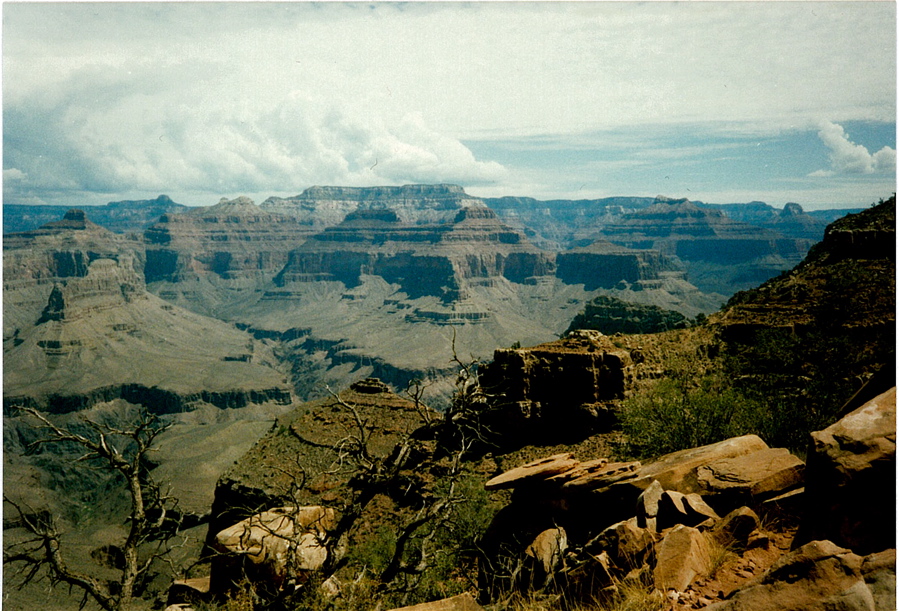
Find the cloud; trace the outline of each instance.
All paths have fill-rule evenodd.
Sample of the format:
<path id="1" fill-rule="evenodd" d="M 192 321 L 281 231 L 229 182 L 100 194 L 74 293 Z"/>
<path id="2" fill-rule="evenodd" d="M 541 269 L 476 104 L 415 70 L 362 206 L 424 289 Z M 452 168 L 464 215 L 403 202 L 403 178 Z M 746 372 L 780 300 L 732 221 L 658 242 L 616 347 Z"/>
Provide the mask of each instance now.
<path id="1" fill-rule="evenodd" d="M 851 141 L 842 126 L 826 121 L 821 124 L 818 136 L 829 150 L 830 168 L 818 170 L 808 175 L 814 177 L 828 177 L 837 175 L 860 174 L 884 174 L 895 173 L 896 167 L 896 152 L 893 148 L 886 146 L 872 155 L 867 148 Z"/>
<path id="2" fill-rule="evenodd" d="M 478 160 L 459 140 L 430 128 L 419 113 L 408 113 L 396 119 L 386 118 L 373 109 L 294 91 L 280 100 L 266 100 L 251 109 L 224 96 L 189 88 L 184 95 L 191 103 L 174 104 L 135 83 L 146 82 L 139 73 L 102 86 L 88 74 L 95 86 L 88 95 L 77 81 L 62 87 L 79 95 L 58 97 L 54 105 L 23 102 L 6 109 L 4 146 L 7 168 L 7 202 L 30 195 L 90 193 L 205 191 L 223 193 L 298 192 L 313 184 L 355 185 L 451 182 L 466 185 L 495 183 L 506 177 L 506 168 L 495 162 Z"/>

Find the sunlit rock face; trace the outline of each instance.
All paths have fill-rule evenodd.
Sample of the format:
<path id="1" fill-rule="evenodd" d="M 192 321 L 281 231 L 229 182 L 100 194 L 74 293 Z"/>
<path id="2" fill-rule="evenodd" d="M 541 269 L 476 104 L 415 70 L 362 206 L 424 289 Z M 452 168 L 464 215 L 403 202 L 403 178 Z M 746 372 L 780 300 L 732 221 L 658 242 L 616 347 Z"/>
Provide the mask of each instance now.
<path id="1" fill-rule="evenodd" d="M 457 208 L 450 222 L 424 225 L 403 222 L 395 209 L 364 209 L 349 213 L 343 222 L 312 237 L 290 254 L 288 264 L 275 280 L 280 285 L 296 281 L 338 280 L 350 287 L 358 286 L 361 274 L 377 275 L 397 285 L 412 298 L 429 295 L 449 300 L 457 299 L 467 281 L 505 277 L 509 281 L 521 283 L 532 277 L 552 275 L 554 268 L 553 256 L 529 244 L 522 234 L 503 225 L 492 211 L 482 205 Z"/>
<path id="2" fill-rule="evenodd" d="M 213 206 L 194 209 L 182 214 L 164 214 L 159 221 L 145 232 L 147 255 L 145 276 L 148 283 L 162 280 L 174 282 L 206 275 L 214 275 L 226 280 L 263 275 L 271 276 L 285 265 L 288 251 L 303 242 L 311 232 L 310 228 L 301 224 L 293 217 L 264 211 L 247 197 L 241 197 L 234 200 L 223 199 Z"/>

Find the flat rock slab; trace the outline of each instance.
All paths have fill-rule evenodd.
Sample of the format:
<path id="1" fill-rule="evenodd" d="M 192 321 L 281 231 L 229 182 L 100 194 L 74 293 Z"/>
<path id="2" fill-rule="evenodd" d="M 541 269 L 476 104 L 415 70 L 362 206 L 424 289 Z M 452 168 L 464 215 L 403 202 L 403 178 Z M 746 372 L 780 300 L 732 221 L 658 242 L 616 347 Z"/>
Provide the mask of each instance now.
<path id="1" fill-rule="evenodd" d="M 611 463 L 591 469 L 581 469 L 584 463 L 567 472 L 549 479 L 554 482 L 558 481 L 562 482 L 562 489 L 567 491 L 580 490 L 593 490 L 608 486 L 616 482 L 635 477 L 641 464 L 638 460 L 631 462 Z"/>
<path id="2" fill-rule="evenodd" d="M 674 490 L 684 493 L 704 493 L 697 479 L 697 469 L 720 460 L 732 458 L 768 449 L 767 444 L 757 435 L 746 435 L 699 447 L 688 449 L 664 455 L 656 461 L 642 466 L 636 478 L 626 481 L 623 485 L 633 485 L 642 490 L 648 487 L 654 480 L 658 480 L 665 490 Z"/>
<path id="3" fill-rule="evenodd" d="M 799 486 L 804 482 L 805 463 L 784 448 L 770 448 L 731 458 L 717 460 L 697 469 L 697 479 L 705 494 L 730 493 L 743 493 L 758 500 L 772 497 Z"/>
<path id="4" fill-rule="evenodd" d="M 483 606 L 482 608 L 468 592 L 462 594 L 441 600 L 394 609 L 391 611 L 484 611 Z"/>
<path id="5" fill-rule="evenodd" d="M 505 472 L 489 480 L 485 485 L 485 490 L 495 490 L 512 488 L 523 483 L 541 480 L 566 472 L 576 467 L 580 464 L 578 460 L 574 459 L 572 453 L 564 453 L 554 455 L 528 463 Z"/>

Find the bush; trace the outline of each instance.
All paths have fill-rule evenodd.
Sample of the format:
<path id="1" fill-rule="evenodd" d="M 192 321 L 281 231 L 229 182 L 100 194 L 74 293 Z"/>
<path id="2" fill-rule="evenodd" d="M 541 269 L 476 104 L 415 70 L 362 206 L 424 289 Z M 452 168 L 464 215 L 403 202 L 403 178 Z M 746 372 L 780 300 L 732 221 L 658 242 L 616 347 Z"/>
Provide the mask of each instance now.
<path id="1" fill-rule="evenodd" d="M 770 427 L 768 412 L 764 405 L 749 399 L 736 389 L 720 374 L 708 374 L 695 381 L 682 371 L 669 378 L 661 380 L 650 389 L 625 402 L 620 416 L 622 428 L 626 436 L 627 453 L 636 457 L 656 456 L 684 449 L 708 444 L 748 433 L 760 433 Z"/>

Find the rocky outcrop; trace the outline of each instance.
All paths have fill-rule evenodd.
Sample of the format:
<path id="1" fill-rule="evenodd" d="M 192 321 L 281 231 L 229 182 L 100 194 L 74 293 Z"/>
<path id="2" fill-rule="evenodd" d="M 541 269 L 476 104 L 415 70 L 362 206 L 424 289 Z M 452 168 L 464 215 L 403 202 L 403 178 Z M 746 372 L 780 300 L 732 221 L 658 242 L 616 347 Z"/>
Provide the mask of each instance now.
<path id="1" fill-rule="evenodd" d="M 689 321 L 683 314 L 655 306 L 630 303 L 609 296 L 601 295 L 587 303 L 584 309 L 572 321 L 566 333 L 581 329 L 595 330 L 607 335 L 612 335 L 616 333 L 633 334 L 657 333 L 689 326 Z"/>
<path id="2" fill-rule="evenodd" d="M 231 201 L 224 198 L 214 206 L 191 209 L 183 213 L 162 215 L 158 222 L 144 232 L 147 256 L 145 271 L 146 282 L 193 280 L 201 276 L 213 276 L 225 280 L 259 276 L 270 278 L 286 264 L 288 251 L 302 243 L 312 231 L 308 226 L 304 227 L 295 218 L 263 210 L 245 196 Z"/>
<path id="3" fill-rule="evenodd" d="M 484 569 L 480 575 L 483 602 L 492 600 L 511 587 L 545 587 L 554 584 L 576 598 L 613 597 L 614 586 L 633 570 L 648 572 L 656 590 L 684 593 L 699 580 L 710 577 L 725 560 L 722 550 L 726 545 L 734 559 L 751 549 L 753 562 L 771 564 L 780 555 L 772 542 L 776 535 L 764 531 L 760 519 L 752 507 L 771 512 L 764 500 L 802 485 L 801 470 L 796 478 L 770 478 L 770 472 L 779 471 L 780 451 L 771 451 L 758 437 L 748 436 L 664 456 L 651 463 L 613 463 L 601 458 L 580 462 L 568 453 L 537 460 L 497 475 L 485 484 L 486 489 L 514 488 L 510 503 L 497 513 L 481 542 Z M 766 495 L 728 495 L 718 488 L 706 486 L 698 475 L 708 469 L 721 474 L 721 464 L 739 457 L 753 468 L 733 469 L 724 478 L 733 475 L 749 489 L 772 482 Z M 519 560 L 526 569 L 538 557 L 544 560 L 526 573 L 533 577 L 522 584 L 500 567 L 514 567 Z M 569 551 L 557 565 L 551 539 L 563 540 Z M 549 577 L 540 571 L 555 571 Z M 769 460 L 776 464 L 764 469 Z"/>
<path id="4" fill-rule="evenodd" d="M 99 225 L 112 232 L 123 234 L 131 233 L 140 234 L 157 220 L 163 214 L 184 212 L 189 208 L 175 202 L 168 195 L 161 195 L 152 200 L 136 200 L 111 202 L 101 206 L 92 206 L 86 209 L 90 218 Z M 29 232 L 56 220 L 66 212 L 68 208 L 64 206 L 58 206 L 3 204 L 3 234 Z"/>
<path id="5" fill-rule="evenodd" d="M 839 609 L 849 611 L 886 611 L 895 607 L 895 592 L 889 601 L 886 596 L 875 601 L 875 592 L 878 588 L 868 581 L 871 570 L 876 561 L 873 557 L 864 558 L 834 544 L 829 541 L 813 541 L 781 558 L 753 583 L 739 590 L 729 600 L 706 606 L 707 611 L 756 611 L 821 610 Z M 895 550 L 889 570 L 895 580 Z"/>
<path id="6" fill-rule="evenodd" d="M 368 452 L 379 459 L 387 457 L 405 433 L 421 425 L 426 417 L 437 417 L 427 408 L 395 395 L 379 380 L 363 380 L 342 391 L 336 396 L 305 403 L 281 417 L 267 434 L 218 479 L 211 511 L 210 536 L 266 508 L 300 502 L 309 505 L 339 506 L 348 499 L 351 471 L 332 472 L 331 467 L 342 459 L 338 449 L 358 428 L 357 415 L 364 424 Z"/>
<path id="7" fill-rule="evenodd" d="M 393 210 L 403 223 L 428 225 L 451 222 L 460 209 L 472 206 L 483 206 L 483 201 L 466 194 L 461 186 L 445 184 L 426 185 L 414 184 L 405 186 L 357 187 L 315 186 L 294 197 L 288 198 L 270 197 L 259 206 L 265 211 L 292 216 L 302 223 L 319 229 L 339 224 L 347 215 L 358 210 Z"/>
<path id="8" fill-rule="evenodd" d="M 556 275 L 566 284 L 584 284 L 586 290 L 591 291 L 599 288 L 608 289 L 632 285 L 640 291 L 642 281 L 654 281 L 658 279 L 661 272 L 681 271 L 679 267 L 657 250 L 637 250 L 617 245 L 605 240 L 599 240 L 586 247 L 581 247 L 559 253 L 556 258 L 557 268 Z"/>
<path id="9" fill-rule="evenodd" d="M 464 295 L 466 282 L 472 279 L 504 278 L 520 283 L 531 277 L 551 275 L 554 270 L 553 258 L 531 246 L 521 234 L 502 225 L 494 213 L 485 207 L 470 205 L 457 210 L 451 222 L 442 224 L 418 225 L 403 222 L 395 209 L 358 210 L 347 215 L 342 223 L 313 236 L 304 244 L 291 252 L 287 264 L 274 280 L 280 286 L 297 281 L 339 280 L 349 287 L 358 286 L 361 274 L 380 275 L 388 282 L 397 284 L 412 299 L 428 295 L 440 297 L 443 301 L 457 301 Z"/>
<path id="10" fill-rule="evenodd" d="M 716 320 L 728 337 L 737 341 L 759 328 L 779 328 L 791 331 L 814 326 L 829 328 L 852 328 L 855 335 L 864 334 L 869 330 L 874 334 L 890 333 L 895 338 L 895 196 L 872 208 L 836 221 L 829 226 L 822 242 L 816 245 L 801 264 L 780 277 L 773 279 L 754 289 L 738 293 L 731 298 Z"/>
<path id="11" fill-rule="evenodd" d="M 213 559 L 210 577 L 210 593 L 225 594 L 239 587 L 246 580 L 253 582 L 260 591 L 275 593 L 282 589 L 288 580 L 303 580 L 312 572 L 322 567 L 329 554 L 322 542 L 328 531 L 334 528 L 337 519 L 333 509 L 316 506 L 302 507 L 277 507 L 252 516 L 219 532 L 214 537 L 213 548 L 217 552 Z"/>
<path id="12" fill-rule="evenodd" d="M 480 370 L 480 383 L 489 395 L 495 397 L 487 416 L 503 444 L 524 444 L 539 439 L 543 444 L 555 439 L 583 438 L 610 422 L 607 407 L 613 400 L 622 398 L 632 379 L 630 352 L 617 348 L 608 338 L 597 332 L 584 331 L 570 335 L 565 339 L 524 349 L 503 349 L 495 351 L 493 361 Z M 559 388 L 565 388 L 565 393 L 559 393 Z"/>
<path id="13" fill-rule="evenodd" d="M 468 592 L 451 597 L 431 602 L 397 608 L 391 611 L 483 611 L 483 609 Z"/>
<path id="14" fill-rule="evenodd" d="M 826 429 L 812 434 L 812 444 L 809 452 L 805 498 L 808 508 L 797 539 L 802 542 L 820 539 L 827 539 L 861 554 L 871 553 L 895 547 L 896 500 L 895 495 L 896 467 L 896 389 L 894 388 L 868 402 Z"/>

